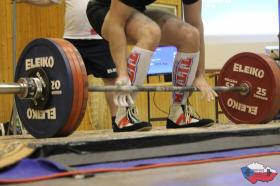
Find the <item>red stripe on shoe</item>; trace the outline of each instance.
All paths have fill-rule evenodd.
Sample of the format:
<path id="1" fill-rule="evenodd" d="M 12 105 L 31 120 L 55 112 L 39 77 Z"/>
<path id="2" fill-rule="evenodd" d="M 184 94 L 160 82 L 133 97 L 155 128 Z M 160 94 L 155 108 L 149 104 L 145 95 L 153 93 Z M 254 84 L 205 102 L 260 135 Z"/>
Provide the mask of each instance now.
<path id="1" fill-rule="evenodd" d="M 124 117 L 119 121 L 118 126 L 120 128 L 127 126 L 129 123 L 129 121 L 127 117 Z"/>
<path id="2" fill-rule="evenodd" d="M 184 114 L 181 114 L 178 118 L 175 123 L 178 125 L 182 122 L 185 122 L 186 118 Z"/>
<path id="3" fill-rule="evenodd" d="M 181 114 L 178 119 L 177 119 L 175 123 L 178 125 L 180 125 L 181 121 L 182 122 L 185 124 L 190 124 L 192 120 L 192 117 L 185 118 L 187 117 L 183 114 Z"/>

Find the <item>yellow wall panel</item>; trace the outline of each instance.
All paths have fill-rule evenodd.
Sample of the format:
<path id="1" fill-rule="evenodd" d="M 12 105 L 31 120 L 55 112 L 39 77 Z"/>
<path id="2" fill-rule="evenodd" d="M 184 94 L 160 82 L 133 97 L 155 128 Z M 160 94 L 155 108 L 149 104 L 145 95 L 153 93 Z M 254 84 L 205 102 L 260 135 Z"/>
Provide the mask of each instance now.
<path id="1" fill-rule="evenodd" d="M 11 16 L 11 6 L 10 1 L 6 0 L 2 0 L 1 2 L 0 0 L 0 81 L 2 82 L 6 82 L 12 80 L 13 74 L 13 66 L 11 61 L 12 57 L 12 53 L 11 51 L 12 45 L 11 41 L 12 37 Z M 0 122 L 9 120 L 12 104 L 12 96 L 11 96 L 4 95 L 0 96 Z"/>

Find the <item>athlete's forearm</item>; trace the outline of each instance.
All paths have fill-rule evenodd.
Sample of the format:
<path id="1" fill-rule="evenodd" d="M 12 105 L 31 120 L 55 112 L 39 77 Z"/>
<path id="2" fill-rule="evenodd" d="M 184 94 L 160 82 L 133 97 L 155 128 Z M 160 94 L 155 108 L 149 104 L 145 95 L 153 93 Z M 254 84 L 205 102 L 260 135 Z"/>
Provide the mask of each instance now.
<path id="1" fill-rule="evenodd" d="M 125 28 L 127 21 L 132 14 L 133 13 L 133 9 L 132 8 L 127 6 L 118 0 L 112 0 L 111 3 L 110 9 L 107 15 L 103 24 L 102 31 L 104 33 L 107 35 L 109 42 L 111 54 L 114 61 L 116 65 L 118 74 L 120 76 L 128 76 L 127 65 L 127 40 L 125 32 Z"/>
<path id="2" fill-rule="evenodd" d="M 118 75 L 121 76 L 126 76 L 128 75 L 127 70 L 127 42 L 125 34 L 124 29 L 121 25 L 115 24 L 111 24 L 112 29 L 111 27 L 108 37 L 109 35 L 109 42 L 111 54 L 114 61 L 116 65 Z"/>
<path id="3" fill-rule="evenodd" d="M 205 74 L 205 52 L 204 33 L 204 28 L 201 13 L 202 15 L 202 0 L 198 0 L 198 1 L 194 3 L 189 5 L 185 4 L 184 7 L 184 17 L 186 22 L 187 22 L 198 29 L 200 33 L 200 58 L 198 67 L 197 71 L 196 76 L 204 76 Z"/>
<path id="4" fill-rule="evenodd" d="M 196 76 L 205 76 L 205 50 L 204 33 L 203 24 L 201 21 L 201 23 L 197 28 L 199 29 L 200 35 L 200 58 L 198 67 L 197 71 Z"/>

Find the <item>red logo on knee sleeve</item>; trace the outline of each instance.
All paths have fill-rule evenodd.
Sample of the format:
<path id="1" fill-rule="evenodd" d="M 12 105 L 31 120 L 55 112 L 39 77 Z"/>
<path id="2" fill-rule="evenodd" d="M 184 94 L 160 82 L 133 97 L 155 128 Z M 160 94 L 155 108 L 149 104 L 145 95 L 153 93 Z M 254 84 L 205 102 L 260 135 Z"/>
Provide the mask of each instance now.
<path id="1" fill-rule="evenodd" d="M 191 69 L 191 67 L 193 60 L 190 58 L 186 59 L 184 59 L 180 60 L 176 67 L 175 72 L 174 70 L 175 76 L 174 74 L 175 80 L 175 86 L 179 86 L 182 87 L 186 86 L 188 79 L 189 73 Z M 174 94 L 174 98 L 175 102 L 181 102 L 183 100 L 184 94 L 184 93 L 179 92 L 175 92 Z"/>
<path id="2" fill-rule="evenodd" d="M 128 68 L 128 73 L 131 83 L 133 84 L 134 81 L 136 77 L 137 67 L 140 57 L 140 54 L 138 53 L 131 53 L 129 57 L 127 66 Z"/>
<path id="3" fill-rule="evenodd" d="M 176 93 L 178 92 L 174 93 L 175 101 L 177 103 L 181 102 L 183 99 L 184 94 L 182 93 Z"/>

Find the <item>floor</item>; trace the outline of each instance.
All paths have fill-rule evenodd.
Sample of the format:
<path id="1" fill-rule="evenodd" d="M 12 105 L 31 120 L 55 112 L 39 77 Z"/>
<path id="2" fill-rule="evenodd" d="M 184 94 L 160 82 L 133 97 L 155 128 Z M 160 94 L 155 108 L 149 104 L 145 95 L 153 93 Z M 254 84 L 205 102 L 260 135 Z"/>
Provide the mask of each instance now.
<path id="1" fill-rule="evenodd" d="M 173 186 L 181 185 L 192 186 L 246 186 L 253 185 L 242 176 L 241 167 L 246 166 L 254 162 L 262 164 L 266 167 L 270 167 L 280 173 L 280 155 L 273 155 L 256 158 L 236 160 L 194 165 L 161 168 L 129 172 L 102 173 L 88 178 L 72 178 L 74 177 L 54 179 L 46 181 L 36 182 L 21 184 L 9 184 L 12 186 L 94 186 L 105 186 L 109 185 L 118 186 Z M 208 134 L 220 132 L 225 132 L 238 131 L 242 132 L 248 130 L 247 125 L 234 125 L 232 126 L 216 126 L 206 129 L 173 130 L 155 129 L 147 133 L 112 134 L 112 132 L 105 131 L 97 131 L 90 133 L 82 134 L 84 133 L 78 133 L 66 138 L 42 139 L 35 139 L 29 136 L 5 137 L 0 138 L 2 142 L 7 142 L 17 140 L 37 145 L 46 144 L 55 144 L 55 145 L 67 143 L 74 141 L 91 141 L 98 142 L 110 139 L 119 140 L 127 140 L 135 138 L 155 137 L 159 138 L 163 136 L 171 136 L 185 134 Z M 255 130 L 264 128 L 279 131 L 279 123 L 264 126 L 258 125 L 249 127 L 251 130 Z M 259 182 L 254 185 L 261 186 L 280 186 L 280 175 L 277 175 L 273 181 L 267 183 Z M 275 134 L 277 142 L 279 141 L 279 133 Z M 160 147 L 156 146 L 157 150 L 160 151 Z M 197 141 L 195 146 L 200 146 Z M 246 136 L 236 138 L 246 138 Z M 227 143 L 224 140 L 222 144 Z"/>
<path id="2" fill-rule="evenodd" d="M 61 186 L 65 185 L 70 186 L 110 186 L 108 185 L 121 186 L 178 186 L 182 185 L 187 186 L 247 186 L 254 185 L 248 181 L 244 178 L 241 172 L 241 167 L 245 166 L 254 162 L 262 164 L 266 167 L 270 167 L 280 173 L 280 156 L 267 156 L 251 159 L 246 159 L 220 162 L 187 166 L 180 166 L 145 170 L 141 171 L 128 172 L 112 173 L 106 173 L 98 174 L 93 177 L 84 179 L 78 178 L 64 178 L 45 181 L 22 184 L 15 184 L 10 186 Z M 279 186 L 280 182 L 280 177 L 278 174 L 273 181 L 268 183 L 258 182 L 255 185 L 259 186 L 265 185 L 266 186 Z"/>

